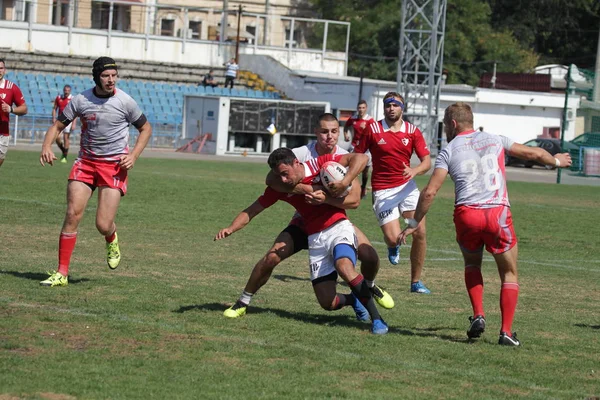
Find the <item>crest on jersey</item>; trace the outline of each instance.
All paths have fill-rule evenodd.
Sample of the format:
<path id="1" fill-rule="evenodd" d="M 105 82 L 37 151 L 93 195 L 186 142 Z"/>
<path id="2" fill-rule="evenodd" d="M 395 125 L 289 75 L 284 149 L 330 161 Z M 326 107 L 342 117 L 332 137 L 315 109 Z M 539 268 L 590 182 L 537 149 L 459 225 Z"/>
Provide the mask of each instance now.
<path id="1" fill-rule="evenodd" d="M 401 140 L 404 145 L 407 146 L 409 142 L 409 139 L 405 138 L 404 138 Z"/>
<path id="2" fill-rule="evenodd" d="M 0 93 L 0 98 L 5 99 L 6 95 L 5 93 Z"/>

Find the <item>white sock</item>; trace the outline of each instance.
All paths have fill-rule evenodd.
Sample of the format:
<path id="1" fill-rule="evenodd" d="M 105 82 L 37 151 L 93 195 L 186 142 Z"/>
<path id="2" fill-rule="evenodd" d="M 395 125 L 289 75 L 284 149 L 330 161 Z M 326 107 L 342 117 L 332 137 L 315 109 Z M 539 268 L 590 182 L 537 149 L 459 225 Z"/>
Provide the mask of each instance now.
<path id="1" fill-rule="evenodd" d="M 364 280 L 365 282 L 369 288 L 373 288 L 375 284 L 374 285 L 374 281 L 371 281 L 366 279 Z"/>
<path id="2" fill-rule="evenodd" d="M 241 297 L 240 295 L 239 301 L 240 301 L 245 304 L 248 305 L 250 304 L 253 294 L 254 293 L 249 293 L 245 291 L 243 291 Z"/>

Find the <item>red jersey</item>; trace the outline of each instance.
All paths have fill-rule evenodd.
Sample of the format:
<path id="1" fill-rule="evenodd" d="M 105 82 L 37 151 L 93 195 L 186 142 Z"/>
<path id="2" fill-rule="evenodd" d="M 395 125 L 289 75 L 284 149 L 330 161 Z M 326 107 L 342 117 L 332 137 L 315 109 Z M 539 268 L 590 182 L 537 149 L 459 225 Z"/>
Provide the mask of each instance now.
<path id="1" fill-rule="evenodd" d="M 320 232 L 341 220 L 347 219 L 345 210 L 326 204 L 318 205 L 318 206 L 307 204 L 303 195 L 298 195 L 278 192 L 268 186 L 264 193 L 257 200 L 265 209 L 271 206 L 279 200 L 286 202 L 292 205 L 303 218 L 305 230 L 308 235 Z M 320 183 L 320 171 L 321 167 L 325 162 L 332 161 L 337 161 L 341 158 L 342 154 L 327 154 L 303 163 L 305 170 L 305 177 L 301 183 L 306 184 L 313 184 Z"/>
<path id="2" fill-rule="evenodd" d="M 363 119 L 359 118 L 358 114 L 353 114 L 346 122 L 344 127 L 345 129 L 352 128 L 354 133 L 351 143 L 353 147 L 356 147 L 360 140 L 360 139 L 367 127 L 367 126 L 376 121 L 368 115 L 365 115 Z"/>
<path id="3" fill-rule="evenodd" d="M 62 95 L 58 95 L 55 99 L 54 106 L 55 110 L 57 107 L 59 115 L 62 113 L 71 100 L 73 95 L 69 94 L 69 96 L 65 97 Z"/>
<path id="4" fill-rule="evenodd" d="M 0 100 L 10 106 L 14 104 L 18 106 L 24 105 L 25 101 L 21 91 L 17 85 L 10 81 L 3 79 L 0 83 Z M 10 118 L 9 113 L 5 113 L 0 110 L 0 135 L 5 136 L 9 136 L 9 120 Z"/>
<path id="5" fill-rule="evenodd" d="M 373 161 L 372 186 L 374 191 L 401 186 L 409 180 L 401 175 L 405 168 L 403 164 L 409 165 L 413 150 L 420 159 L 430 154 L 426 143 L 420 130 L 414 125 L 404 120 L 399 132 L 392 132 L 384 119 L 368 125 L 354 150 L 357 153 L 363 153 L 370 149 Z"/>

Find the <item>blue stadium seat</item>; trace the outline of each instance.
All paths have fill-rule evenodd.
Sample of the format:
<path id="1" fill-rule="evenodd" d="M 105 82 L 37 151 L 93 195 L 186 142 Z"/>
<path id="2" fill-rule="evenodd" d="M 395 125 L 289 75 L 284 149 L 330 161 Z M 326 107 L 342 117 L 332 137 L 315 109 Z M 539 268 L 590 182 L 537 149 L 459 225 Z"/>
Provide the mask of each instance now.
<path id="1" fill-rule="evenodd" d="M 219 87 L 216 87 L 212 88 L 213 93 L 212 94 L 218 95 L 222 95 L 224 89 Z M 207 94 L 211 94 L 209 90 L 207 90 L 211 87 L 206 87 L 207 91 Z"/>

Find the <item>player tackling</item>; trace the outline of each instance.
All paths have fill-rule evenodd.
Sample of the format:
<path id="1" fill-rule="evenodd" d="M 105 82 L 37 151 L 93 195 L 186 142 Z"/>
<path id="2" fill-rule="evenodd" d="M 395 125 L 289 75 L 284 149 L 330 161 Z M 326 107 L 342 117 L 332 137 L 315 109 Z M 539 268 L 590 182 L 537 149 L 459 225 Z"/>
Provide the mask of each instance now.
<path id="1" fill-rule="evenodd" d="M 477 338 L 484 332 L 486 323 L 483 305 L 483 278 L 481 272 L 483 248 L 492 254 L 496 262 L 501 281 L 500 304 L 502 319 L 499 340 L 500 345 L 519 346 L 520 342 L 512 330 L 512 325 L 517 304 L 519 289 L 517 274 L 517 258 L 518 252 L 517 239 L 513 226 L 505 175 L 504 161 L 506 151 L 512 157 L 537 161 L 545 165 L 564 168 L 571 166 L 571 156 L 567 153 L 552 155 L 543 149 L 519 144 L 506 137 L 496 135 L 473 129 L 473 111 L 467 103 L 458 102 L 445 109 L 444 127 L 449 145 L 437 156 L 433 174 L 419 197 L 414 219 L 408 219 L 408 226 L 398 237 L 398 243 L 404 243 L 407 236 L 415 232 L 428 211 L 439 189 L 449 174 L 455 185 L 455 198 L 454 221 L 456 229 L 456 239 L 463 255 L 465 268 L 464 277 L 473 312 L 467 334 L 469 338 Z"/>

